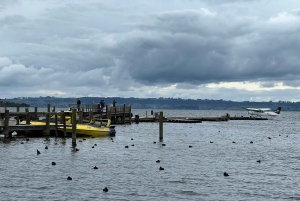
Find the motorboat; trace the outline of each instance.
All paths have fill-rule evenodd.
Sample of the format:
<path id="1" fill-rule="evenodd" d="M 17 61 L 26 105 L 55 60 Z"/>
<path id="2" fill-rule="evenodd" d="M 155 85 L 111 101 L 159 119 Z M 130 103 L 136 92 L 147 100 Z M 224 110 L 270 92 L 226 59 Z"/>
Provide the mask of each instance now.
<path id="1" fill-rule="evenodd" d="M 115 136 L 116 132 L 115 130 L 115 126 L 112 126 L 111 124 L 111 120 L 109 119 L 98 119 L 94 118 L 93 120 L 92 118 L 88 124 L 76 124 L 76 136 L 81 137 L 98 137 Z M 68 133 L 72 133 L 72 126 L 73 125 L 69 124 L 67 125 L 66 126 L 66 132 Z M 59 130 L 62 131 L 64 130 L 63 126 L 58 127 Z"/>
<path id="2" fill-rule="evenodd" d="M 76 126 L 76 136 L 79 137 L 95 137 L 114 136 L 116 133 L 115 128 L 116 127 L 111 125 L 111 120 L 109 119 L 102 119 L 92 118 L 89 123 L 77 123 Z M 72 133 L 72 112 L 70 111 L 59 111 L 57 114 L 57 120 L 59 125 L 57 130 L 61 133 L 65 132 L 64 131 L 64 126 L 62 126 L 61 117 L 61 113 L 64 112 L 65 116 L 66 127 L 66 131 L 67 135 L 73 134 Z M 30 121 L 30 125 L 46 125 L 46 121 L 47 120 L 43 119 L 42 120 L 38 120 Z M 49 122 L 50 125 L 55 125 L 55 115 L 54 115 L 50 117 Z M 21 124 L 26 124 L 26 121 L 22 121 Z M 76 119 L 78 119 L 78 115 L 76 115 Z"/>

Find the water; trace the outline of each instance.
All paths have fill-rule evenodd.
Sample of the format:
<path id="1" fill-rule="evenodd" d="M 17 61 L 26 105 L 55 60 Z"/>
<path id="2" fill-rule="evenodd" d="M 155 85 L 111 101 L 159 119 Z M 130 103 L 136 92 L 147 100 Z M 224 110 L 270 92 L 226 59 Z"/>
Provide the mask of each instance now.
<path id="1" fill-rule="evenodd" d="M 71 147 L 71 139 L 53 138 L 32 138 L 28 141 L 22 138 L 18 138 L 11 141 L 1 138 L 0 145 L 0 155 L 1 159 L 0 168 L 0 200 L 131 200 L 228 200 L 300 200 L 299 186 L 300 182 L 300 168 L 299 164 L 300 156 L 299 146 L 300 142 L 299 129 L 299 112 L 283 112 L 278 119 L 265 121 L 246 121 L 208 122 L 187 124 L 181 123 L 164 123 L 164 142 L 158 142 L 159 132 L 159 127 L 157 123 L 144 123 L 128 125 L 116 125 L 117 134 L 113 141 L 109 138 L 77 139 L 78 152 Z M 228 113 L 232 116 L 236 114 L 247 115 L 246 111 L 196 111 L 164 110 L 164 116 L 220 116 Z M 133 110 L 133 114 L 145 115 L 145 110 Z M 105 186 L 110 190 L 106 193 L 102 191 Z M 224 172 L 228 173 L 230 177 L 223 177 Z M 41 151 L 41 155 L 37 155 L 37 149 Z M 68 175 L 72 177 L 71 181 L 67 180 Z M 56 162 L 55 166 L 51 165 L 52 161 Z M 95 165 L 100 169 L 92 169 Z M 159 170 L 160 165 L 165 170 Z M 255 162 L 261 159 L 261 163 Z M 155 162 L 160 159 L 160 163 Z"/>

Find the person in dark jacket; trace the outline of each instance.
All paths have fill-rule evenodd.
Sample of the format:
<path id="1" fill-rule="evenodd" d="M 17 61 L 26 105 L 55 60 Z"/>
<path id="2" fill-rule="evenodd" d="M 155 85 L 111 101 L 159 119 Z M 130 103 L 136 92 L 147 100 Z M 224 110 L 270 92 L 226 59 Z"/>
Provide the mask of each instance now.
<path id="1" fill-rule="evenodd" d="M 81 101 L 78 97 L 77 99 L 77 108 L 79 112 L 80 110 Z"/>

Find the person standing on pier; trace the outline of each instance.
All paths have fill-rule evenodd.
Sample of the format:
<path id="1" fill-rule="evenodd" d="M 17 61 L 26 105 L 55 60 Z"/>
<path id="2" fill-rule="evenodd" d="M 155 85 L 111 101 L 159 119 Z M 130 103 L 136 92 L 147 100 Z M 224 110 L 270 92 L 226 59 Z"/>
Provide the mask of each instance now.
<path id="1" fill-rule="evenodd" d="M 81 101 L 78 97 L 77 99 L 77 108 L 79 112 L 80 110 Z"/>
<path id="2" fill-rule="evenodd" d="M 117 102 L 114 98 L 113 103 L 113 107 L 115 107 Z"/>
<path id="3" fill-rule="evenodd" d="M 100 111 L 103 112 L 103 107 L 104 109 L 105 104 L 104 100 L 101 100 L 100 103 Z"/>

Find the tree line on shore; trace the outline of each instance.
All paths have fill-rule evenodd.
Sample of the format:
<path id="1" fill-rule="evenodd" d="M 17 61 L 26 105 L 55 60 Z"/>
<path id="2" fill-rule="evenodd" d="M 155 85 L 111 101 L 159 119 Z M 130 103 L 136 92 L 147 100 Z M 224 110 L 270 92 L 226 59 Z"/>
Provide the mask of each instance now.
<path id="1" fill-rule="evenodd" d="M 23 97 L 1 100 L 0 105 L 1 107 L 5 106 L 10 107 L 20 106 L 21 107 L 45 107 L 49 104 L 58 108 L 68 108 L 72 104 L 76 104 L 77 98 L 80 98 L 82 104 L 99 104 L 101 99 L 105 101 L 106 105 L 111 106 L 116 99 L 116 106 L 131 105 L 132 109 L 168 109 L 201 110 L 243 110 L 248 107 L 259 108 L 270 108 L 275 110 L 278 106 L 282 107 L 282 110 L 289 111 L 300 111 L 300 102 L 279 101 L 275 102 L 269 101 L 265 102 L 261 102 L 243 101 L 241 102 L 226 100 L 193 99 L 169 98 L 138 98 L 130 97 L 132 98 L 112 97 L 86 97 L 66 98 L 62 98 L 52 97 L 46 96 L 48 97 Z"/>

